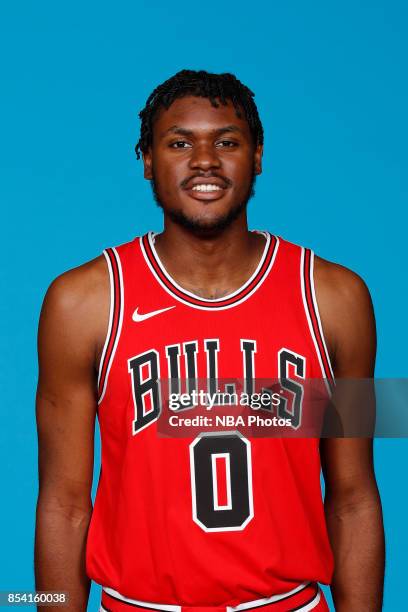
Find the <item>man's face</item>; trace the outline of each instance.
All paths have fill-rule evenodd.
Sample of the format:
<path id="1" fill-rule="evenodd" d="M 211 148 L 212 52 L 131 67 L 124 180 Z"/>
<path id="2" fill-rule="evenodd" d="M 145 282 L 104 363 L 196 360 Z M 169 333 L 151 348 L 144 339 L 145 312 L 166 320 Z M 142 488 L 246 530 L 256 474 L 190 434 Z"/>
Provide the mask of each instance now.
<path id="1" fill-rule="evenodd" d="M 244 209 L 253 192 L 253 187 L 256 175 L 261 173 L 262 146 L 255 147 L 248 124 L 244 116 L 238 118 L 231 102 L 226 106 L 213 107 L 208 99 L 191 96 L 187 96 L 174 101 L 168 110 L 160 109 L 154 120 L 152 146 L 144 156 L 144 177 L 152 181 L 154 197 L 167 215 L 177 222 L 193 230 L 210 231 L 227 227 Z"/>

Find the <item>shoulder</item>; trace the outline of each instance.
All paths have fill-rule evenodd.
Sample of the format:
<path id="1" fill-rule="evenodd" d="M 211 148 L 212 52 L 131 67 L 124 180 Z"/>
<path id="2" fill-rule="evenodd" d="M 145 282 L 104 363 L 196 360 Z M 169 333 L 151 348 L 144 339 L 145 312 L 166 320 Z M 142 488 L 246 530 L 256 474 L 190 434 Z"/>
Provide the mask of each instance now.
<path id="1" fill-rule="evenodd" d="M 64 344 L 86 352 L 94 357 L 103 343 L 109 319 L 110 297 L 110 282 L 107 264 L 104 255 L 100 256 L 77 267 L 67 271 L 55 278 L 50 285 L 45 295 L 40 317 L 39 332 L 39 346 L 48 346 L 52 343 L 60 345 Z"/>
<path id="2" fill-rule="evenodd" d="M 333 306 L 337 305 L 340 308 L 350 306 L 363 305 L 371 301 L 369 290 L 364 280 L 357 273 L 346 267 L 336 263 L 331 262 L 315 255 L 314 262 L 314 279 L 316 287 L 320 294 L 333 302 Z"/>
<path id="3" fill-rule="evenodd" d="M 364 280 L 355 272 L 346 267 L 315 256 L 314 267 L 314 281 L 317 301 L 323 328 L 331 357 L 339 372 L 344 370 L 344 363 L 352 370 L 352 364 L 356 361 L 359 351 L 365 353 L 365 361 L 373 364 L 376 340 L 375 335 L 375 323 L 373 307 L 370 292 Z"/>
<path id="4" fill-rule="evenodd" d="M 105 250 L 106 257 L 102 254 L 95 258 L 63 273 L 56 277 L 50 285 L 45 296 L 45 300 L 55 302 L 62 307 L 71 307 L 75 305 L 79 308 L 85 302 L 92 302 L 109 292 L 110 286 L 110 280 L 109 269 L 111 265 L 108 268 L 107 260 L 121 262 L 121 260 L 128 261 L 131 256 L 138 250 L 135 247 L 143 237 L 138 235 L 130 240 L 122 243 L 116 246 Z"/>
<path id="5" fill-rule="evenodd" d="M 362 277 L 350 269 L 340 264 L 329 261 L 318 256 L 313 253 L 314 257 L 313 273 L 315 288 L 319 291 L 321 300 L 330 300 L 334 305 L 347 307 L 348 304 L 364 303 L 371 300 L 368 288 Z M 306 267 L 306 253 L 311 251 L 310 249 L 278 236 L 280 247 L 284 252 L 285 256 L 292 255 L 295 262 L 300 256 Z"/>
<path id="6" fill-rule="evenodd" d="M 102 254 L 96 258 L 79 266 L 69 270 L 56 277 L 49 286 L 44 299 L 44 305 L 49 306 L 68 311 L 82 309 L 103 295 L 109 288 L 109 276 L 105 258 Z"/>

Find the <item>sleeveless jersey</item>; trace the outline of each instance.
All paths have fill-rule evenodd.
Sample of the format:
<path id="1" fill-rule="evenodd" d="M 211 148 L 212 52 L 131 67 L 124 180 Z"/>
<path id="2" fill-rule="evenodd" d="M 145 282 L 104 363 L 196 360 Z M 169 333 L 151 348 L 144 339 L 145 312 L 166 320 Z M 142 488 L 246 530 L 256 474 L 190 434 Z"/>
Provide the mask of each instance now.
<path id="1" fill-rule="evenodd" d="M 101 359 L 98 383 L 99 398 L 98 415 L 101 438 L 101 471 L 87 540 L 86 561 L 88 577 L 125 597 L 144 601 L 189 606 L 232 606 L 294 589 L 305 580 L 330 584 L 333 570 L 333 557 L 326 528 L 320 483 L 319 438 L 248 438 L 225 430 L 210 436 L 168 437 L 157 435 L 160 398 L 159 379 L 228 377 L 279 378 L 283 366 L 293 379 L 320 378 L 331 382 L 333 374 L 322 330 L 313 283 L 313 252 L 262 230 L 266 245 L 256 270 L 243 286 L 228 296 L 212 300 L 201 298 L 178 285 L 165 269 L 155 250 L 153 232 L 104 251 L 110 275 L 111 299 L 109 327 Z"/>

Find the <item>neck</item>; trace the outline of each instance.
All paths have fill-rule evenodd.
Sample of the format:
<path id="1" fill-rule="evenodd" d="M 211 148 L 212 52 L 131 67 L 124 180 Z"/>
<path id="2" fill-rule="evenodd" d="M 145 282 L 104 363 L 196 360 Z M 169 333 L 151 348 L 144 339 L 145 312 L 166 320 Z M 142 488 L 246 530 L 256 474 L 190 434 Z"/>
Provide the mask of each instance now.
<path id="1" fill-rule="evenodd" d="M 233 292 L 245 283 L 255 270 L 258 264 L 265 246 L 265 241 L 264 237 L 248 230 L 246 217 L 236 221 L 227 228 L 216 234 L 210 236 L 198 235 L 166 218 L 164 231 L 156 236 L 155 243 L 156 252 L 170 276 L 182 287 L 202 297 L 209 299 L 217 299 Z"/>

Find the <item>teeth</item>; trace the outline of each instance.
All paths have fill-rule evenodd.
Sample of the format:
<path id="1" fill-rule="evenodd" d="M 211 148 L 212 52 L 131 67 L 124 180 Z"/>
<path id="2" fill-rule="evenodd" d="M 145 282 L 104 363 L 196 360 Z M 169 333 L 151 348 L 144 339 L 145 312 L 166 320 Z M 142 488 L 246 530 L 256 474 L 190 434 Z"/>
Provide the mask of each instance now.
<path id="1" fill-rule="evenodd" d="M 211 184 L 199 184 L 193 186 L 192 190 L 206 192 L 216 191 L 221 190 L 221 189 L 222 188 L 217 185 Z"/>

